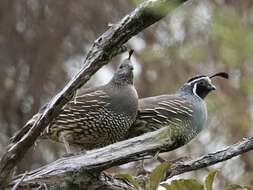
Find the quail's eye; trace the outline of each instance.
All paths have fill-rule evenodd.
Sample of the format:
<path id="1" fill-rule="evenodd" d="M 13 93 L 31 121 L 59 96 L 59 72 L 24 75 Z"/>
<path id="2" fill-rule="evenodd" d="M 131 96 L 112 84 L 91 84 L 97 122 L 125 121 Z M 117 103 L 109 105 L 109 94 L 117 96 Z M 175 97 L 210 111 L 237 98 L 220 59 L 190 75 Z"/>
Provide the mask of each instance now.
<path id="1" fill-rule="evenodd" d="M 121 66 L 118 68 L 122 69 L 123 67 L 123 65 L 119 65 Z"/>
<path id="2" fill-rule="evenodd" d="M 204 82 L 202 80 L 199 84 L 202 86 L 204 86 Z"/>

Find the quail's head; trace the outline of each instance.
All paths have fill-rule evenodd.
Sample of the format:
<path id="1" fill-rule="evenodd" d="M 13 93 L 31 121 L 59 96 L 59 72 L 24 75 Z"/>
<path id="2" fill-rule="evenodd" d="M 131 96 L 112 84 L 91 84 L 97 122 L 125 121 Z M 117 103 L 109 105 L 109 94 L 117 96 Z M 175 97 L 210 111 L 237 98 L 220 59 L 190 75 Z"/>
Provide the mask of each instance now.
<path id="1" fill-rule="evenodd" d="M 229 75 L 228 74 L 224 72 L 219 72 L 221 73 L 217 73 L 211 76 L 202 75 L 196 76 L 187 81 L 187 83 L 183 86 L 187 86 L 189 90 L 190 89 L 193 94 L 198 96 L 203 99 L 208 95 L 208 93 L 216 89 L 215 85 L 212 84 L 212 80 L 211 79 L 218 76 L 224 78 L 228 79 Z"/>
<path id="2" fill-rule="evenodd" d="M 126 84 L 133 84 L 133 64 L 131 62 L 131 56 L 133 52 L 133 50 L 132 49 L 129 53 L 129 57 L 121 62 L 117 68 L 117 69 L 113 77 L 113 81 L 117 83 Z"/>

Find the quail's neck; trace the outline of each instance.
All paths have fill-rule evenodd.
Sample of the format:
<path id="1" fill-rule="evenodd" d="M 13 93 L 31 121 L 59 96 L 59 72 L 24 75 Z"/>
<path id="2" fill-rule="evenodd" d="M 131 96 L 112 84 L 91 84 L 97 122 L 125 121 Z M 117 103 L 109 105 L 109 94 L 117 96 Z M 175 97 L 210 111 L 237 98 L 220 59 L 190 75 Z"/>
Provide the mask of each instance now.
<path id="1" fill-rule="evenodd" d="M 111 82 L 110 84 L 113 88 L 117 88 L 119 89 L 129 86 L 130 86 L 134 85 L 126 82 Z"/>
<path id="2" fill-rule="evenodd" d="M 183 85 L 179 90 L 179 94 L 184 95 L 194 95 L 192 88 L 190 85 Z"/>
<path id="3" fill-rule="evenodd" d="M 134 85 L 133 84 L 133 78 L 131 77 L 124 77 L 114 76 L 111 81 L 110 83 L 113 85 L 118 86 Z"/>

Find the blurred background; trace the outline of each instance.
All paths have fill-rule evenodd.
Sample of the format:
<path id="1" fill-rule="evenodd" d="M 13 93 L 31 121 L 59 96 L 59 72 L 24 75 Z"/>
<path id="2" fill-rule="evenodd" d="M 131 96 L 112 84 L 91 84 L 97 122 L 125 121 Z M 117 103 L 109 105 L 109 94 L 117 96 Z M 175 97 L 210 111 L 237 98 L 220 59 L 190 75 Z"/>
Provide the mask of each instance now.
<path id="1" fill-rule="evenodd" d="M 207 98 L 209 115 L 208 126 L 200 135 L 187 145 L 175 151 L 162 154 L 162 157 L 170 160 L 184 156 L 194 157 L 221 149 L 246 137 L 253 135 L 253 66 L 253 0 L 190 0 L 191 4 L 183 5 L 166 18 L 150 27 L 130 40 L 127 45 L 134 49 L 135 82 L 140 98 L 165 93 L 173 93 L 187 80 L 197 74 L 211 74 L 221 71 L 227 71 L 231 76 L 229 81 L 216 78 L 214 82 L 218 88 L 217 92 L 212 92 Z M 104 1 L 98 0 L 53 1 L 47 0 L 0 0 L 0 7 L 0 157 L 3 154 L 11 136 L 20 128 L 37 112 L 39 108 L 59 92 L 75 73 L 81 68 L 84 57 L 94 40 L 107 29 L 109 25 L 117 22 L 126 14 L 135 8 L 141 1 L 131 0 L 127 1 L 111 0 Z M 179 176 L 179 178 L 188 177 L 202 180 L 210 168 L 219 170 L 216 186 L 225 186 L 230 183 L 249 184 L 253 185 L 253 153 L 249 152 L 241 156 L 211 167 Z M 17 169 L 17 173 L 36 168 L 57 159 L 65 152 L 61 145 L 49 142 L 38 142 L 37 146 L 31 149 Z M 84 87 L 104 84 L 110 79 L 116 66 L 121 59 L 127 57 L 127 53 L 113 59 L 110 64 L 102 68 Z M 134 172 L 133 163 L 119 167 L 124 172 Z M 146 167 L 151 168 L 158 163 L 146 162 Z M 118 171 L 117 167 L 114 171 Z"/>

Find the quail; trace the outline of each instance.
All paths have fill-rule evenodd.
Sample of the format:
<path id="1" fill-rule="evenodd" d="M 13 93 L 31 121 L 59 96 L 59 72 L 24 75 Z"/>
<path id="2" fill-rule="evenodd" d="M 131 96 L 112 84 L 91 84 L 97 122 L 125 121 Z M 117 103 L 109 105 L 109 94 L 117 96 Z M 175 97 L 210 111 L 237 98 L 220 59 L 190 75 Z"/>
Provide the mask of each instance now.
<path id="1" fill-rule="evenodd" d="M 124 139 L 130 127 L 135 120 L 137 115 L 138 101 L 138 96 L 135 88 L 133 84 L 133 66 L 130 59 L 133 52 L 132 49 L 129 53 L 129 57 L 120 64 L 110 82 L 103 86 L 93 88 L 89 88 L 85 90 L 72 101 L 68 102 L 62 109 L 60 113 L 45 129 L 40 138 L 45 139 L 45 138 L 64 143 L 67 150 L 70 153 L 69 146 L 77 146 L 84 150 L 88 150 L 102 147 Z M 20 139 L 20 134 L 25 134 L 25 129 L 24 132 L 13 137 L 12 140 L 14 142 Z M 37 116 L 35 116 L 27 125 L 31 124 Z"/>
<path id="2" fill-rule="evenodd" d="M 139 100 L 139 105 L 137 118 L 136 120 L 129 130 L 128 138 L 140 135 L 146 132 L 150 132 L 158 129 L 162 127 L 170 127 L 172 130 L 171 137 L 174 143 L 169 149 L 172 150 L 184 145 L 194 138 L 204 127 L 207 119 L 207 110 L 206 105 L 204 100 L 207 95 L 212 91 L 217 88 L 212 84 L 211 79 L 218 76 L 224 78 L 228 78 L 228 74 L 223 72 L 208 76 L 202 75 L 194 77 L 189 80 L 181 87 L 177 93 L 173 94 L 168 94 L 152 97 L 144 98 Z"/>

